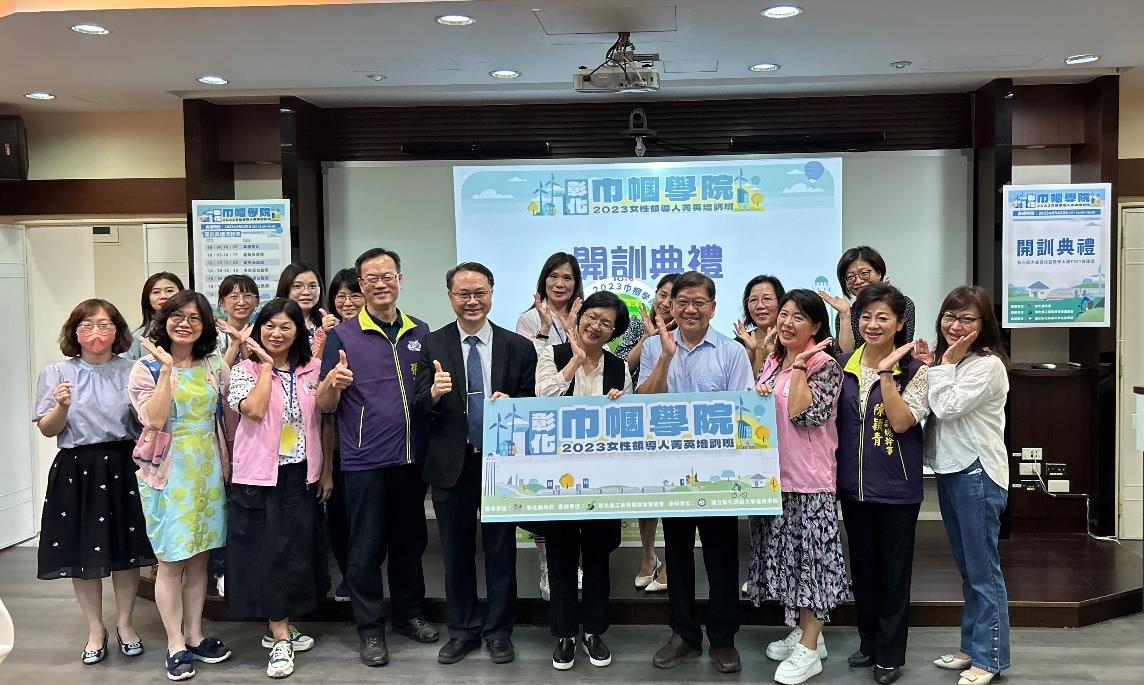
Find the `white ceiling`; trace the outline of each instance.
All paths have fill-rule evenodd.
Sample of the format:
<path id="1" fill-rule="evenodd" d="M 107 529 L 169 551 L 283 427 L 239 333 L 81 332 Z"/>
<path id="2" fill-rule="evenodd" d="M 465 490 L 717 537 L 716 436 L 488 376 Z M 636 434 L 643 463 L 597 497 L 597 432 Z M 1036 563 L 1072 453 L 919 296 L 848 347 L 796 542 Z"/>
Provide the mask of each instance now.
<path id="1" fill-rule="evenodd" d="M 630 0 L 479 0 L 472 2 L 434 2 L 213 9 L 138 10 L 17 14 L 0 19 L 0 105 L 6 111 L 117 111 L 177 108 L 182 97 L 267 99 L 290 93 L 324 106 L 584 100 L 629 96 L 593 96 L 571 92 L 570 76 L 574 68 L 599 64 L 616 31 L 631 30 L 638 52 L 659 52 L 666 62 L 658 98 L 720 98 L 799 94 L 962 91 L 1003 75 L 1027 83 L 1076 81 L 1144 64 L 1144 0 L 795 0 L 806 12 L 791 20 L 769 20 L 759 16 L 766 0 Z M 437 14 L 463 12 L 478 18 L 472 27 L 441 27 L 432 20 Z M 103 24 L 113 33 L 95 38 L 72 33 L 68 26 L 81 21 Z M 1061 61 L 1070 54 L 1098 52 L 1104 59 L 1092 65 L 1068 67 Z M 230 86 L 213 88 L 196 83 L 197 75 L 218 72 L 231 80 Z M 518 81 L 497 81 L 487 75 L 495 67 L 521 70 Z M 56 101 L 35 104 L 21 96 L 36 89 L 56 93 Z M 754 74 L 746 66 L 765 61 L 784 65 L 778 73 Z M 889 66 L 896 59 L 914 64 L 900 71 Z M 376 83 L 365 78 L 374 72 L 388 77 Z M 1140 69 L 1125 78 L 1144 83 Z"/>

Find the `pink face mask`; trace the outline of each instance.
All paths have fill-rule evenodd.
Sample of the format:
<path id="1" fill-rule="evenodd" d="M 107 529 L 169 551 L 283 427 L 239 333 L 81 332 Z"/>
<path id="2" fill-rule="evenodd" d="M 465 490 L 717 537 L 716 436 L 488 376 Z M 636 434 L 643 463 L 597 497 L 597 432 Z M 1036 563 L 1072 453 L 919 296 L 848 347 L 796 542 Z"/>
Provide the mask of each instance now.
<path id="1" fill-rule="evenodd" d="M 79 343 L 82 348 L 94 354 L 103 354 L 112 346 L 115 336 L 115 330 L 100 331 L 96 328 L 89 332 L 77 331 L 77 338 Z"/>

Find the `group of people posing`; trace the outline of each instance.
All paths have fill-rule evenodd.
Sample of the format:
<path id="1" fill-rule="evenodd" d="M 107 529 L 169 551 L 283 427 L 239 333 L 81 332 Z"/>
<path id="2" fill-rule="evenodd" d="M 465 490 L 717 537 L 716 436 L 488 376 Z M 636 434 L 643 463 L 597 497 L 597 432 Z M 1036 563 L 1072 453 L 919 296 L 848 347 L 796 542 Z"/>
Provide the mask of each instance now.
<path id="1" fill-rule="evenodd" d="M 895 683 L 905 662 L 915 528 L 923 495 L 922 464 L 934 470 L 944 526 L 963 582 L 964 606 L 959 649 L 935 659 L 935 666 L 960 672 L 960 685 L 983 685 L 1009 667 L 1007 600 L 996 547 L 1009 474 L 1003 436 L 1008 363 L 989 296 L 979 287 L 957 287 L 944 298 L 935 324 L 936 344 L 914 338 L 914 303 L 887 281 L 885 262 L 874 249 L 863 246 L 845 251 L 836 269 L 842 296 L 785 287 L 774 275 L 755 276 L 743 288 L 742 319 L 727 336 L 710 326 L 716 307 L 716 283 L 698 271 L 663 276 L 650 309 L 633 312 L 611 291 L 585 294 L 576 258 L 557 252 L 541 268 L 533 301 L 511 331 L 490 321 L 495 275 L 481 263 L 461 262 L 444 276 L 455 320 L 436 330 L 397 306 L 403 283 L 401 258 L 390 249 L 369 249 L 325 289 L 315 268 L 295 263 L 283 271 L 275 298 L 261 304 L 256 283 L 244 274 L 226 277 L 213 304 L 168 272 L 149 277 L 141 297 L 142 325 L 133 330 L 110 301 L 89 299 L 75 307 L 60 331 L 61 360 L 40 373 L 33 420 L 60 448 L 50 472 L 40 537 L 38 577 L 71 579 L 89 628 L 83 663 L 100 663 L 109 650 L 102 609 L 102 579 L 110 575 L 115 588 L 117 649 L 129 658 L 145 652 L 131 619 L 141 567 L 156 566 L 155 599 L 166 633 L 165 672 L 172 681 L 194 677 L 196 662 L 216 663 L 232 656 L 226 644 L 203 633 L 202 613 L 211 569 L 226 578 L 225 598 L 233 618 L 263 621 L 268 677 L 285 678 L 315 641 L 290 621 L 314 610 L 331 585 L 325 558 L 331 549 L 343 577 L 335 595 L 350 600 L 365 665 L 388 664 L 382 566 L 386 563 L 393 632 L 426 644 L 440 639 L 423 614 L 426 492 L 431 496 L 444 556 L 448 635 L 437 661 L 453 665 L 484 646 L 494 663 L 511 662 L 517 593 L 516 524 L 479 521 L 484 405 L 509 397 L 753 391 L 775 399 L 783 514 L 751 518 L 749 571 L 740 588 L 739 523 L 734 516 L 663 518 L 664 559 L 656 553 L 656 520 L 639 522 L 644 551 L 635 587 L 669 593 L 671 636 L 651 659 L 656 668 L 672 669 L 702 654 L 704 625 L 711 658 L 719 672 L 737 672 L 740 598 L 781 603 L 790 634 L 765 646 L 779 683 L 802 683 L 820 673 L 828 651 L 821 631 L 836 606 L 853 595 L 861 644 L 848 666 L 872 669 L 875 682 Z M 571 670 L 580 652 L 596 667 L 609 666 L 609 555 L 620 545 L 620 520 L 520 523 L 537 538 L 542 594 L 551 601 L 552 667 Z M 694 543 L 698 531 L 710 589 L 705 613 L 696 609 Z M 480 530 L 487 609 L 479 602 L 476 561 Z M 849 544 L 849 570 L 838 526 L 840 508 Z"/>

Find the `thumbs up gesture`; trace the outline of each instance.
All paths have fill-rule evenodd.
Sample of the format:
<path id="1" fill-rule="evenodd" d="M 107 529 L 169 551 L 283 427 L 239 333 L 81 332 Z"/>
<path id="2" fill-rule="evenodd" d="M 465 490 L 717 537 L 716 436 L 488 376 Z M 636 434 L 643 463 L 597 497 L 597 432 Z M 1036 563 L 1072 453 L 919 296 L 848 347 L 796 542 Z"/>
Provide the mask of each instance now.
<path id="1" fill-rule="evenodd" d="M 323 309 L 318 309 L 322 317 L 322 328 L 327 332 L 336 326 L 340 321 L 337 317 L 329 313 Z"/>
<path id="2" fill-rule="evenodd" d="M 346 355 L 344 350 L 339 350 L 339 361 L 329 373 L 332 378 L 333 386 L 342 391 L 353 383 L 353 372 L 349 369 Z"/>
<path id="3" fill-rule="evenodd" d="M 443 370 L 440 362 L 434 359 L 433 363 L 435 372 L 432 385 L 430 391 L 431 397 L 434 403 L 438 401 L 443 396 L 452 391 L 452 381 L 451 374 Z"/>

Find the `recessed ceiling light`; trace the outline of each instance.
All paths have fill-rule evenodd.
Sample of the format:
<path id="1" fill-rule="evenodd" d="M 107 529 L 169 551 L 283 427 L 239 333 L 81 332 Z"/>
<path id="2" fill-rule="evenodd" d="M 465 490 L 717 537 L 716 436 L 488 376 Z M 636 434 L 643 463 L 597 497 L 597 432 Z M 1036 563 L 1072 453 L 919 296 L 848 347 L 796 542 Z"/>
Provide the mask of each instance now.
<path id="1" fill-rule="evenodd" d="M 1004 96 L 1005 99 L 1012 99 L 1014 96 L 1014 92 L 1012 91 L 1008 91 Z"/>
<path id="2" fill-rule="evenodd" d="M 790 4 L 781 4 L 766 8 L 760 13 L 765 17 L 775 19 L 780 19 L 791 18 L 800 15 L 803 11 L 800 7 Z"/>
<path id="3" fill-rule="evenodd" d="M 468 26 L 476 23 L 476 19 L 468 15 L 456 14 L 446 14 L 435 17 L 436 23 L 446 26 Z"/>
<path id="4" fill-rule="evenodd" d="M 51 93 L 45 92 L 29 92 L 24 95 L 24 97 L 34 100 L 53 100 L 57 97 Z"/>
<path id="5" fill-rule="evenodd" d="M 208 85 L 215 85 L 219 86 L 229 84 L 228 80 L 218 75 L 211 75 L 209 74 L 198 77 L 198 82 Z"/>
<path id="6" fill-rule="evenodd" d="M 1080 54 L 1067 57 L 1064 61 L 1065 64 L 1072 65 L 1076 65 L 1089 63 L 1097 61 L 1101 59 L 1100 55 L 1089 53 L 1084 54 Z"/>
<path id="7" fill-rule="evenodd" d="M 102 26 L 95 24 L 82 23 L 71 26 L 71 30 L 80 34 L 100 36 L 109 34 L 111 32 Z"/>
<path id="8" fill-rule="evenodd" d="M 1035 145 L 1030 145 L 1026 146 L 1028 150 L 1029 149 L 1046 149 L 1047 146 L 1043 144 L 1039 144 Z"/>
<path id="9" fill-rule="evenodd" d="M 781 65 L 772 63 L 759 63 L 749 66 L 749 70 L 753 72 L 772 72 L 781 69 Z"/>
<path id="10" fill-rule="evenodd" d="M 907 60 L 900 60 L 889 63 L 891 64 L 889 65 L 896 69 L 902 69 L 912 65 L 912 62 Z"/>
<path id="11" fill-rule="evenodd" d="M 385 80 L 387 78 L 385 75 L 377 73 L 366 74 L 367 79 L 377 82 Z"/>
<path id="12" fill-rule="evenodd" d="M 521 73 L 519 71 L 508 69 L 498 69 L 489 72 L 489 75 L 494 78 L 501 79 L 514 79 L 520 77 Z"/>

